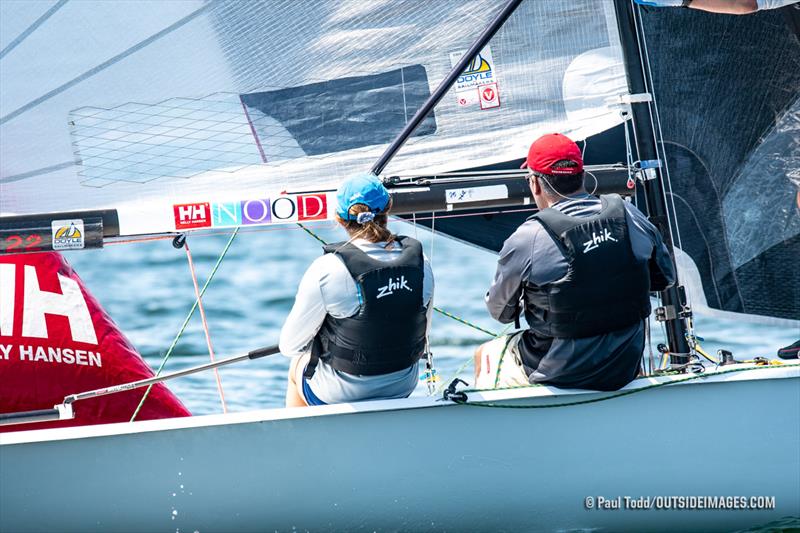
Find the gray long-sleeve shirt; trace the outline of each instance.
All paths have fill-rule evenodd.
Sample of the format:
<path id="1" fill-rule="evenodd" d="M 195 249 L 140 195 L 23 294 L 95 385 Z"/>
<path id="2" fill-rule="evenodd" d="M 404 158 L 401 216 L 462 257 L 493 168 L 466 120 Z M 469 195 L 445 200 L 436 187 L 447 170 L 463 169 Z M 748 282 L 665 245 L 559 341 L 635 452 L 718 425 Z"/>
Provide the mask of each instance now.
<path id="1" fill-rule="evenodd" d="M 639 324 L 593 337 L 569 339 L 556 338 L 551 340 L 528 331 L 519 345 L 524 365 L 531 382 L 543 382 L 578 388 L 609 389 L 621 387 L 635 377 L 644 345 L 644 324 Z M 494 281 L 486 296 L 486 305 L 491 315 L 501 323 L 513 322 L 526 281 L 540 287 L 556 281 L 567 275 L 568 263 L 551 236 L 537 220 L 529 220 L 520 226 L 505 242 L 500 252 Z M 670 256 L 658 231 L 634 205 L 626 203 L 626 217 L 632 250 L 637 260 L 649 263 L 652 289 L 659 290 L 674 283 L 675 273 Z M 567 215 L 579 217 L 591 216 L 601 209 L 600 199 L 585 193 L 578 193 L 551 206 Z M 609 295 L 609 311 L 613 313 L 613 295 Z"/>

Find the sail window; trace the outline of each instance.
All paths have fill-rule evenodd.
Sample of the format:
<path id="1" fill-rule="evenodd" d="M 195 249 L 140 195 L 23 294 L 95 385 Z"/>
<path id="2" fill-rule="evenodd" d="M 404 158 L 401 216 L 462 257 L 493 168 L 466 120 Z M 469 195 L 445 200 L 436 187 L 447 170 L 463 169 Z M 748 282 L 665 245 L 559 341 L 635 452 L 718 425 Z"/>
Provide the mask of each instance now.
<path id="1" fill-rule="evenodd" d="M 425 69 L 421 64 L 373 75 L 349 77 L 284 89 L 240 95 L 257 141 L 263 150 L 266 161 L 296 157 L 321 155 L 391 142 L 398 133 L 430 95 L 429 83 Z M 413 136 L 432 135 L 436 130 L 435 115 L 431 112 Z"/>

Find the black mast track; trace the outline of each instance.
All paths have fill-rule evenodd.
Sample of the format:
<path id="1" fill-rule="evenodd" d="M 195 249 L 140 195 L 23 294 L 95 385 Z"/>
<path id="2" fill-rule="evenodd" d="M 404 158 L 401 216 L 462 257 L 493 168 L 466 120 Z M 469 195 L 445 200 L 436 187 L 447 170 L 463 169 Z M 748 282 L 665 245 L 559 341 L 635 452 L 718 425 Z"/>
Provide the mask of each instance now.
<path id="1" fill-rule="evenodd" d="M 636 7 L 631 0 L 614 0 L 617 23 L 623 54 L 629 93 L 633 95 L 646 93 L 653 94 L 653 89 L 649 79 L 645 75 L 645 70 L 639 47 L 643 39 L 641 25 L 636 24 Z M 675 266 L 674 247 L 671 235 L 663 179 L 662 166 L 657 165 L 645 171 L 644 192 L 647 199 L 649 220 L 658 228 L 670 253 L 674 267 Z M 665 322 L 669 351 L 674 354 L 688 354 L 689 348 L 686 337 L 687 327 L 685 319 L 681 316 L 684 306 L 678 281 L 674 286 L 660 293 L 665 312 Z M 658 161 L 658 157 L 656 136 L 653 125 L 655 121 L 654 113 L 650 102 L 631 103 L 632 120 L 639 156 L 642 161 Z M 687 355 L 671 355 L 671 363 L 678 364 L 688 362 Z"/>
<path id="2" fill-rule="evenodd" d="M 502 10 L 481 34 L 428 99 L 417 111 L 401 132 L 388 147 L 372 167 L 371 172 L 377 177 L 431 111 L 439 102 L 456 81 L 458 77 L 468 65 L 486 45 L 521 3 L 524 0 L 509 0 Z"/>

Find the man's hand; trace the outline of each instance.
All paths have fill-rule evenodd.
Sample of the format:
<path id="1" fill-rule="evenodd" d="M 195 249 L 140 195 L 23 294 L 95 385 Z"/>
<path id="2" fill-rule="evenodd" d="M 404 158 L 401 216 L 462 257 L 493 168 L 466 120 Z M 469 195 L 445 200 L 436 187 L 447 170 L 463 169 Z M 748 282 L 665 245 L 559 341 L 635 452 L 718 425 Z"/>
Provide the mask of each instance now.
<path id="1" fill-rule="evenodd" d="M 681 7 L 683 4 L 683 0 L 634 0 L 637 4 L 642 5 L 656 7 Z"/>

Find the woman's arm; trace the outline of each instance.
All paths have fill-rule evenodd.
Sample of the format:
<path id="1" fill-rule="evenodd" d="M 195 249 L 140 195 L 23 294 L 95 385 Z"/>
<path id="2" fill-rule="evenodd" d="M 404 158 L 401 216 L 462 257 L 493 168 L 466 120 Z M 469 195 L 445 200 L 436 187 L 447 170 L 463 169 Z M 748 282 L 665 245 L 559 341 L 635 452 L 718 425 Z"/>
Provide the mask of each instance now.
<path id="1" fill-rule="evenodd" d="M 314 261 L 304 275 L 299 285 L 294 304 L 287 318 L 281 331 L 279 345 L 281 353 L 286 356 L 291 357 L 302 355 L 310 348 L 311 343 L 322 325 L 327 314 L 320 286 L 320 280 L 322 272 L 322 264 L 324 256 Z"/>

